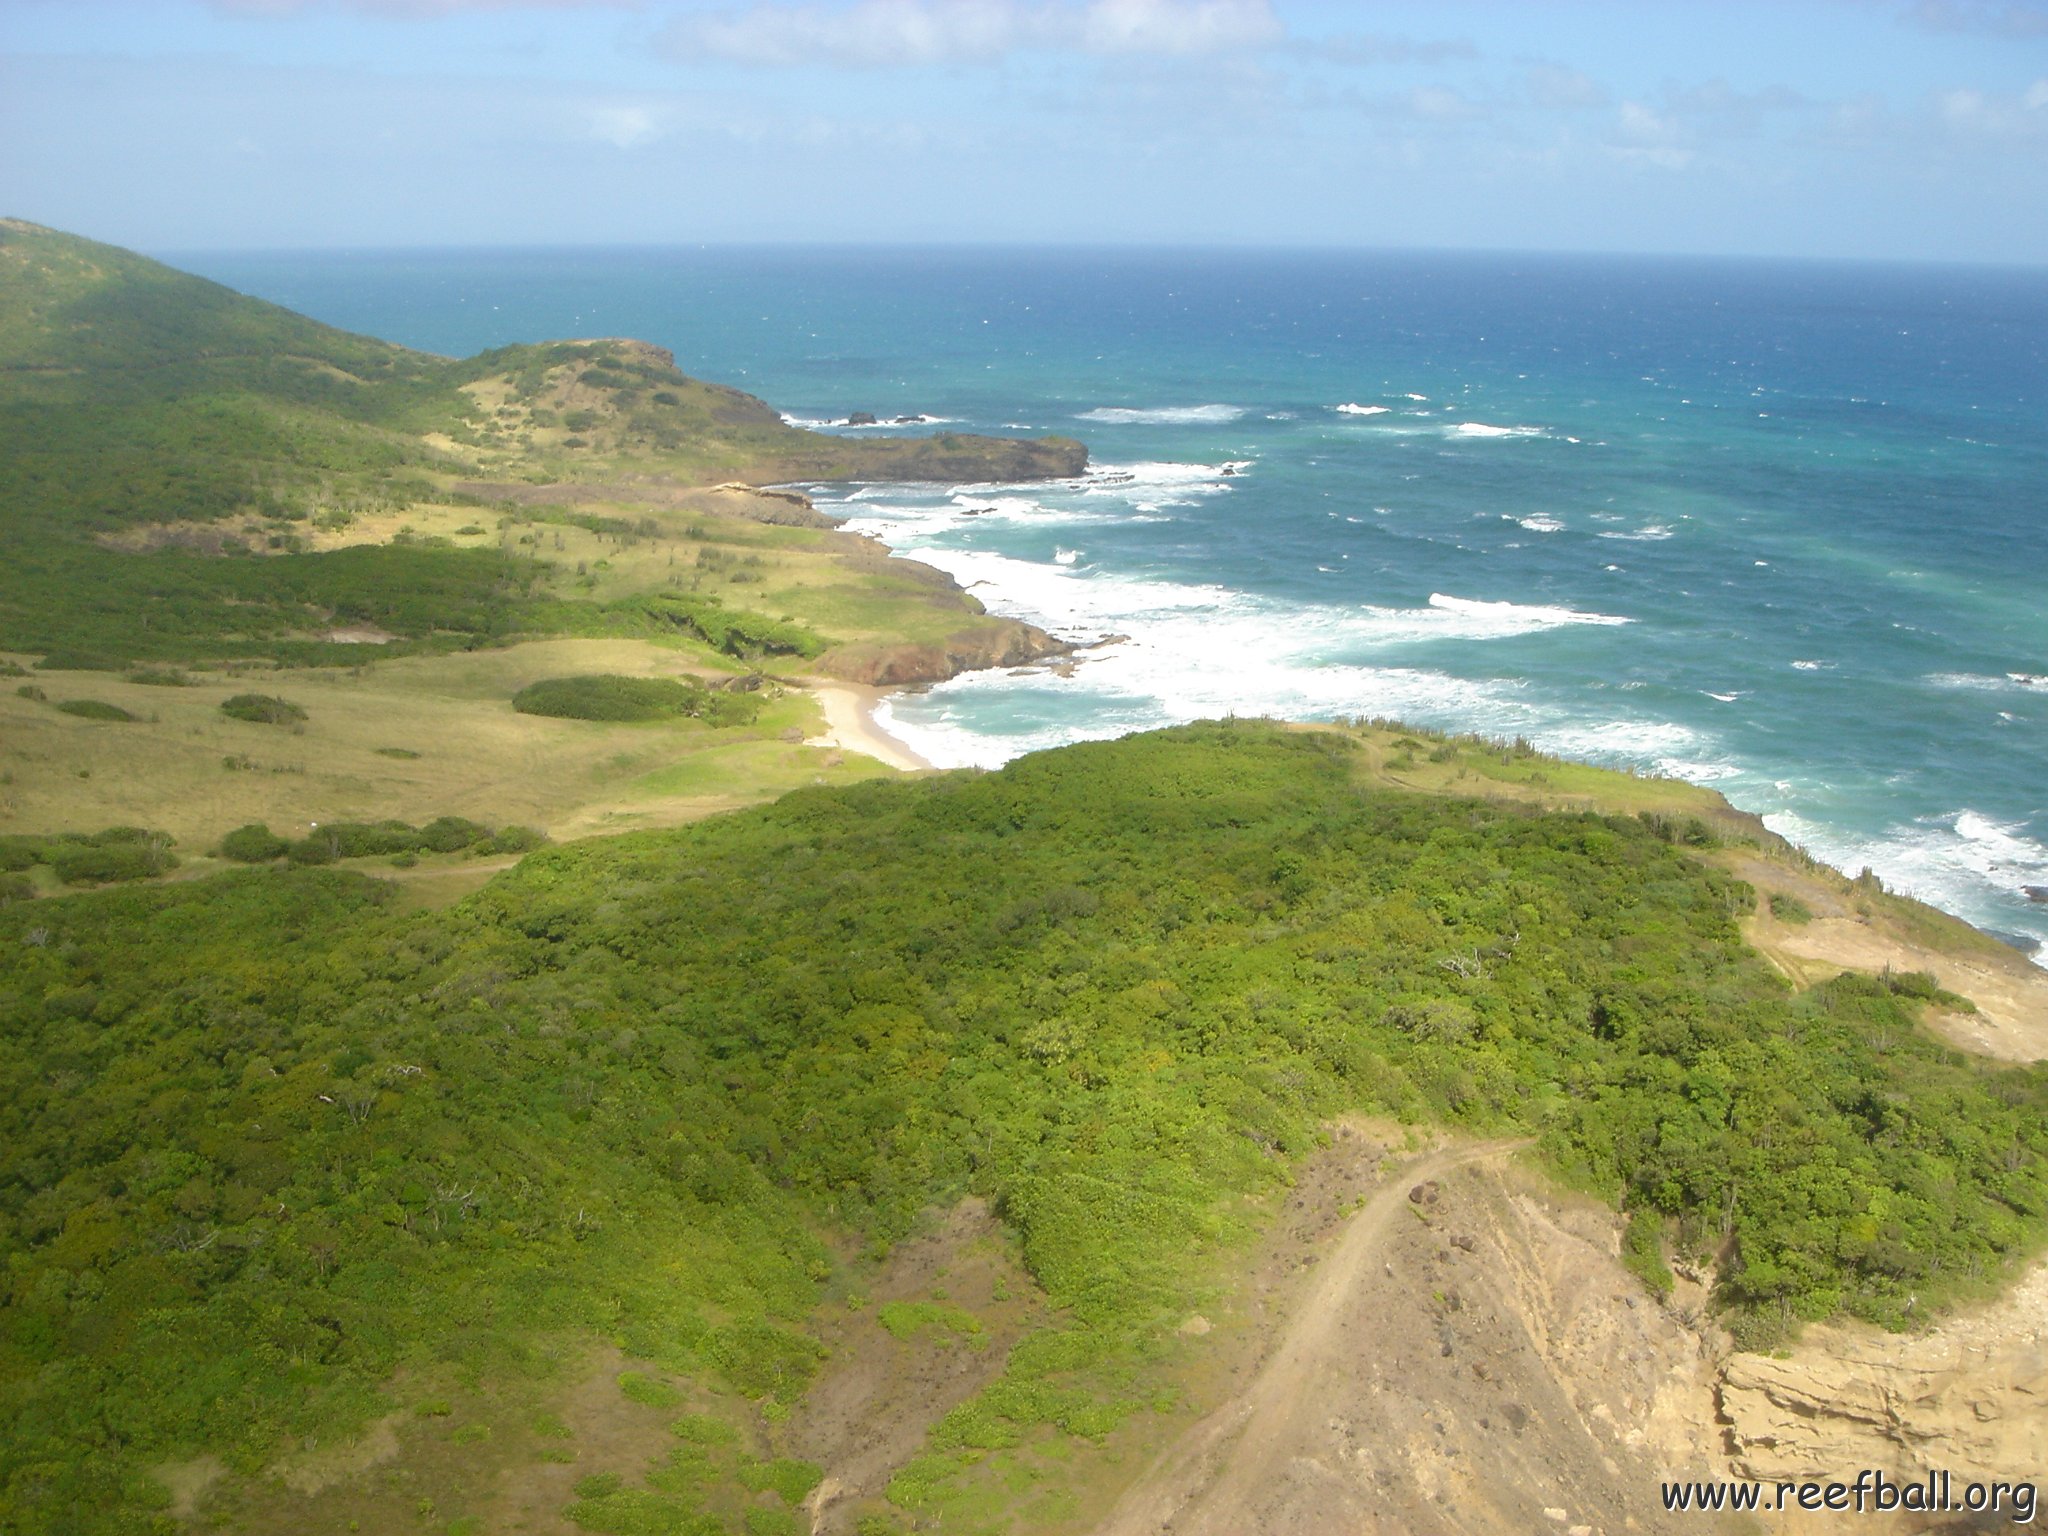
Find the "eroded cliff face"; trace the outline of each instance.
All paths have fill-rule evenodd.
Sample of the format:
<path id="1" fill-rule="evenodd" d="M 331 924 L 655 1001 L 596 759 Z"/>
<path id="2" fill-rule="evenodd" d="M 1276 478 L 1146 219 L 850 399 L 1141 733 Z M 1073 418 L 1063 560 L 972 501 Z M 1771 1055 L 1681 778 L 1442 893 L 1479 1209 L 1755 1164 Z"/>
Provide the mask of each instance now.
<path id="1" fill-rule="evenodd" d="M 2048 1468 L 2048 1265 L 2040 1265 L 2004 1299 L 1978 1312 L 1954 1318 L 1921 1335 L 1892 1336 L 1860 1329 L 1814 1327 L 1785 1359 L 1739 1353 L 1727 1359 L 1717 1396 L 1735 1463 L 1741 1474 L 1768 1481 L 1851 1476 L 1866 1466 L 1896 1476 L 1946 1469 L 1959 1478 L 2040 1477 Z"/>
<path id="2" fill-rule="evenodd" d="M 1098 1536 L 1588 1536 L 1960 1532 L 2008 1528 L 1939 1517 L 1793 1511 L 1731 1516 L 1666 1511 L 1660 1485 L 1670 1480 L 1846 1481 L 1867 1467 L 1900 1482 L 1941 1469 L 1956 1483 L 2039 1478 L 2048 1466 L 2048 1263 L 2037 1267 L 2000 1302 L 1912 1336 L 1859 1327 L 1814 1328 L 1785 1358 L 1738 1354 L 1712 1319 L 1704 1287 L 1682 1280 L 1670 1299 L 1655 1298 L 1620 1263 L 1620 1218 L 1598 1202 L 1562 1193 L 1508 1156 L 1456 1142 L 1417 1160 L 1373 1136 L 1347 1133 L 1303 1167 L 1268 1256 L 1232 1306 L 1215 1314 L 1227 1390 L 1157 1453 L 1096 1531 Z"/>
<path id="3" fill-rule="evenodd" d="M 820 660 L 819 670 L 831 676 L 878 687 L 898 687 L 941 681 L 968 670 L 1014 666 L 1070 652 L 1073 646 L 1023 621 L 984 617 L 940 641 L 919 643 L 869 643 L 837 647 Z"/>

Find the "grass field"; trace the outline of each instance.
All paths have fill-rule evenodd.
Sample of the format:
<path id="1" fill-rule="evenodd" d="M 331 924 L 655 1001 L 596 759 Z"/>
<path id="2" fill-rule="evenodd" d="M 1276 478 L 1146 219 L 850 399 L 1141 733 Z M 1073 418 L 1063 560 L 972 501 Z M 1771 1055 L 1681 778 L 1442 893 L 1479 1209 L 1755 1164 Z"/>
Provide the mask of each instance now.
<path id="1" fill-rule="evenodd" d="M 767 798 L 794 786 L 858 775 L 842 755 L 801 745 L 823 726 L 818 704 L 801 689 L 769 683 L 759 718 L 753 725 L 714 728 L 692 720 L 611 725 L 518 714 L 509 701 L 522 686 L 546 678 L 597 671 L 647 676 L 717 676 L 712 658 L 672 641 L 576 639 L 539 641 L 497 650 L 368 662 L 359 668 L 192 674 L 189 687 L 150 686 L 99 673 L 38 672 L 36 683 L 52 701 L 85 698 L 113 702 L 141 718 L 131 723 L 83 719 L 8 691 L 0 699 L 0 831 L 47 831 L 133 824 L 169 831 L 189 861 L 238 825 L 263 821 L 284 836 L 302 836 L 310 823 L 463 815 L 490 825 L 529 824 L 559 839 L 605 828 L 658 825 Z M 308 716 L 300 726 L 272 726 L 228 718 L 218 705 L 252 686 L 301 706 Z"/>
<path id="2" fill-rule="evenodd" d="M 123 672 L 42 670 L 27 653 L 11 658 L 24 675 L 0 694 L 0 831 L 45 833 L 135 824 L 172 833 L 189 874 L 227 830 L 255 821 L 296 837 L 312 823 L 462 815 L 492 825 L 527 824 L 558 838 L 671 823 L 760 801 L 804 784 L 843 782 L 879 770 L 870 759 L 801 745 L 823 727 L 818 705 L 802 688 L 771 680 L 753 725 L 715 728 L 692 721 L 614 726 L 518 715 L 509 700 L 540 679 L 592 673 L 727 680 L 766 666 L 780 679 L 804 667 L 800 657 L 744 662 L 685 635 L 537 638 L 487 649 L 395 655 L 367 630 L 347 632 L 362 660 L 353 667 L 194 666 Z M 427 505 L 334 522 L 308 535 L 318 549 L 412 541 L 495 548 L 545 568 L 576 622 L 602 627 L 605 605 L 670 590 L 717 597 L 728 608 L 793 622 L 836 643 L 927 643 L 993 622 L 939 574 L 833 530 L 758 522 L 764 499 L 741 491 L 663 492 L 664 502 L 579 499 L 491 514 L 463 505 Z M 307 711 L 304 724 L 273 727 L 224 717 L 222 700 L 250 690 L 283 698 Z M 125 722 L 83 718 L 58 708 L 81 700 L 112 705 L 138 718 Z M 170 675 L 186 686 L 129 680 Z"/>

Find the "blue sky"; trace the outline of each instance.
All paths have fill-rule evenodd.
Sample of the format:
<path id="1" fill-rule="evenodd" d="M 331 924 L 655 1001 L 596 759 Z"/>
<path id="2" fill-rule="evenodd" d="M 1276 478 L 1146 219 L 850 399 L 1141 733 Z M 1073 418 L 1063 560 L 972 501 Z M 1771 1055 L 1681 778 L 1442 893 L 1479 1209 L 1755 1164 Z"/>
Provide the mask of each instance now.
<path id="1" fill-rule="evenodd" d="M 1438 0 L 712 0 L 0 0 L 0 211 L 153 251 L 265 247 L 632 244 L 746 241 L 1148 242 L 1637 251 L 2048 262 L 2048 0 Z"/>

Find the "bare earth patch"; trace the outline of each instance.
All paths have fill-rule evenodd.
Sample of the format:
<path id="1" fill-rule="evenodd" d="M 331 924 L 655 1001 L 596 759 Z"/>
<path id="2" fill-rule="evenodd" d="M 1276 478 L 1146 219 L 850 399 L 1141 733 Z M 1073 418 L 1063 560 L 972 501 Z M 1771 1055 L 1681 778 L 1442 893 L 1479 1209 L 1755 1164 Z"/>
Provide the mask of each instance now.
<path id="1" fill-rule="evenodd" d="M 1935 1032 L 1957 1048 L 2003 1060 L 2026 1062 L 2048 1059 L 2048 972 L 2011 949 L 1947 919 L 1939 936 L 1914 930 L 1883 902 L 1858 901 L 1833 872 L 1808 872 L 1734 849 L 1716 859 L 1759 890 L 1758 908 L 1742 925 L 1745 938 L 1798 986 L 1808 986 L 1846 970 L 1869 974 L 1926 972 L 1946 990 L 1968 997 L 1977 1013 L 1937 1013 L 1926 1021 Z M 1773 892 L 1798 898 L 1814 915 L 1802 924 L 1773 917 L 1768 898 Z"/>
<path id="2" fill-rule="evenodd" d="M 983 1200 L 969 1198 L 945 1214 L 930 1231 L 897 1245 L 870 1282 L 864 1307 L 832 1309 L 821 1321 L 820 1334 L 831 1360 L 793 1415 L 784 1436 L 788 1453 L 815 1461 L 826 1473 L 808 1501 L 814 1533 L 850 1533 L 858 1516 L 878 1504 L 891 1475 L 920 1451 L 933 1424 L 1000 1374 L 1009 1349 L 1041 1317 L 1034 1283 L 1016 1260 L 1002 1229 Z M 981 1332 L 966 1335 L 938 1327 L 924 1327 L 899 1338 L 883 1325 L 880 1312 L 889 1303 L 941 1300 L 976 1319 Z"/>

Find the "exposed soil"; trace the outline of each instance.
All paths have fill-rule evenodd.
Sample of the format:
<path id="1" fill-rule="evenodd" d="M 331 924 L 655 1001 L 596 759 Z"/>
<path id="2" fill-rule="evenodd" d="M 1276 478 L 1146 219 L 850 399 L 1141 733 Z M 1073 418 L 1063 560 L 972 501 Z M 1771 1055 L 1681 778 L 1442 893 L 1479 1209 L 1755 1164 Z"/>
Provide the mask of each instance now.
<path id="1" fill-rule="evenodd" d="M 1420 1533 L 1675 1530 L 1657 1503 L 1652 1469 L 1686 1458 L 1708 1471 L 1715 1458 L 1684 1455 L 1685 1422 L 1711 1423 L 1711 1371 L 1707 1341 L 1652 1300 L 1614 1262 L 1612 1213 L 1553 1206 L 1500 1167 L 1518 1143 L 1494 1142 L 1443 1148 L 1397 1168 L 1310 1262 L 1307 1281 L 1280 1302 L 1286 1321 L 1272 1331 L 1247 1383 L 1187 1430 L 1133 1486 L 1101 1529 L 1103 1536 L 1321 1536 L 1416 1536 Z"/>
<path id="2" fill-rule="evenodd" d="M 1809 872 L 1741 850 L 1726 850 L 1715 860 L 1758 889 L 1758 909 L 1743 925 L 1744 937 L 1796 984 L 1805 987 L 1847 969 L 1866 973 L 1923 972 L 1933 975 L 1944 989 L 1971 999 L 1977 1012 L 1936 1012 L 1927 1019 L 1928 1026 L 1958 1048 L 2008 1061 L 2048 1060 L 2048 973 L 2016 951 L 1988 940 L 1966 946 L 1944 941 L 1938 948 L 1879 903 L 1857 900 L 1833 871 Z M 1767 898 L 1773 892 L 1798 898 L 1814 915 L 1806 922 L 1786 922 L 1772 916 Z"/>
<path id="3" fill-rule="evenodd" d="M 931 1231 L 897 1245 L 869 1282 L 863 1306 L 831 1308 L 820 1329 L 832 1358 L 779 1437 L 782 1452 L 813 1460 L 826 1471 L 808 1503 L 816 1534 L 851 1532 L 860 1513 L 878 1505 L 892 1473 L 921 1451 L 932 1425 L 999 1375 L 1011 1345 L 1044 1319 L 1037 1290 L 984 1201 L 969 1198 L 939 1219 Z M 881 1309 L 889 1302 L 939 1301 L 970 1313 L 982 1324 L 979 1334 L 928 1326 L 899 1338 L 882 1325 Z"/>

